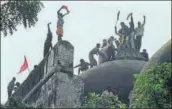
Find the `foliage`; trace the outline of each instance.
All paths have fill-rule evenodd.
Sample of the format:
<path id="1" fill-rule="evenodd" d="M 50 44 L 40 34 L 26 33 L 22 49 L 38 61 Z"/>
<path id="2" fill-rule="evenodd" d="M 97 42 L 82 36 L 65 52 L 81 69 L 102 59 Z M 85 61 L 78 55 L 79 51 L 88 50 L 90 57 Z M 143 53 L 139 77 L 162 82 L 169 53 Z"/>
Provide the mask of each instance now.
<path id="1" fill-rule="evenodd" d="M 93 93 L 89 93 L 88 95 L 88 99 L 86 99 L 86 101 L 82 108 L 126 108 L 126 105 L 122 103 L 119 101 L 117 96 L 106 96 L 108 95 L 101 96 L 98 94 Z M 44 103 L 41 101 L 33 105 L 28 105 L 24 103 L 23 103 L 21 99 L 17 97 L 14 97 L 10 99 L 7 106 L 5 108 L 2 104 L 1 107 L 2 109 L 11 108 L 37 108 L 41 109 L 45 106 L 41 103 Z"/>
<path id="2" fill-rule="evenodd" d="M 100 94 L 90 93 L 88 94 L 88 98 L 86 98 L 86 100 L 83 106 L 83 108 L 126 108 L 126 105 L 122 103 L 120 102 L 122 101 L 119 101 L 117 96 L 110 96 L 104 95 L 106 96 L 100 96 Z"/>
<path id="3" fill-rule="evenodd" d="M 170 91 L 172 88 L 172 83 L 170 82 L 172 79 L 172 68 L 171 63 L 164 63 L 159 65 L 158 65 L 151 69 L 149 69 L 145 72 L 140 74 L 136 74 L 135 77 L 136 77 L 136 81 L 135 86 L 132 92 L 132 96 L 131 108 L 172 108 L 172 96 Z"/>
<path id="4" fill-rule="evenodd" d="M 3 36 L 7 36 L 8 31 L 12 36 L 13 32 L 13 31 L 17 31 L 16 27 L 20 24 L 23 24 L 25 28 L 31 27 L 35 25 L 38 20 L 37 16 L 38 14 L 44 6 L 43 5 L 40 1 L 41 0 L 16 0 L 18 1 L 13 0 L 9 0 L 1 4 L 1 8 L 0 28 L 1 32 L 5 35 Z"/>
<path id="5" fill-rule="evenodd" d="M 21 99 L 18 97 L 14 97 L 10 98 L 10 100 L 8 101 L 8 105 L 5 107 L 4 108 L 4 109 L 7 108 L 15 108 L 19 109 L 20 107 L 20 109 L 25 108 L 31 108 L 29 109 L 35 108 L 39 108 L 39 109 L 43 108 L 41 104 L 39 105 L 30 105 L 23 103 Z"/>
<path id="6" fill-rule="evenodd" d="M 10 98 L 7 106 L 5 107 L 10 108 L 30 108 L 31 107 L 32 109 L 32 106 L 28 106 L 28 105 L 20 101 L 23 101 L 19 98 L 17 97 L 13 97 L 11 98 Z"/>

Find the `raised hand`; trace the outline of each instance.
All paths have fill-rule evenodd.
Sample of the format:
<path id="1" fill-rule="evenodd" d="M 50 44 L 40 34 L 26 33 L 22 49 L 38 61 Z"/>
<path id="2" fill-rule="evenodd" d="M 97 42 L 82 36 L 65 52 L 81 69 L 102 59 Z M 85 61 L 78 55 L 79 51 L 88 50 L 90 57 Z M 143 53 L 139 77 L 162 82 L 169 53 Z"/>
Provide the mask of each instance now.
<path id="1" fill-rule="evenodd" d="M 145 19 L 146 16 L 144 14 L 143 18 Z"/>
<path id="2" fill-rule="evenodd" d="M 131 15 L 132 17 L 132 12 L 128 14 L 127 19 L 128 20 Z"/>
<path id="3" fill-rule="evenodd" d="M 62 5 L 62 8 L 66 9 L 67 13 L 68 15 L 70 11 L 69 12 L 68 6 L 64 5 Z"/>
<path id="4" fill-rule="evenodd" d="M 130 15 L 132 16 L 133 14 L 131 11 Z"/>
<path id="5" fill-rule="evenodd" d="M 50 22 L 47 24 L 50 25 L 52 23 Z"/>
<path id="6" fill-rule="evenodd" d="M 62 5 L 62 8 L 67 8 L 65 9 L 69 8 L 65 5 Z"/>

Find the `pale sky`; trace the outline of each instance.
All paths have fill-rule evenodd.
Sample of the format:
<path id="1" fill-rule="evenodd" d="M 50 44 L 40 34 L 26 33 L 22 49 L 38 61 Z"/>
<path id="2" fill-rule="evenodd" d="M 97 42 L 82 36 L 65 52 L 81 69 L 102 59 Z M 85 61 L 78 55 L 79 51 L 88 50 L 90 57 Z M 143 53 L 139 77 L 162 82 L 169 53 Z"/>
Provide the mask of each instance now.
<path id="1" fill-rule="evenodd" d="M 24 29 L 23 26 L 18 26 L 18 31 L 11 36 L 3 37 L 1 39 L 1 103 L 4 103 L 7 99 L 7 84 L 11 81 L 12 77 L 16 77 L 17 81 L 22 83 L 27 77 L 29 73 L 27 70 L 20 74 L 17 73 L 24 60 L 24 55 L 26 55 L 28 61 L 29 67 L 32 71 L 34 65 L 39 63 L 43 58 L 43 52 L 44 42 L 46 38 L 47 30 L 47 23 L 52 22 L 51 26 L 50 26 L 53 33 L 53 45 L 57 42 L 56 29 L 57 17 L 56 13 L 59 8 L 63 5 L 67 5 L 71 13 L 64 18 L 64 35 L 63 39 L 69 41 L 73 44 L 75 49 L 74 58 L 74 65 L 78 64 L 80 59 L 82 58 L 88 61 L 88 54 L 91 49 L 95 47 L 96 43 L 101 43 L 104 38 L 108 38 L 112 35 L 117 37 L 114 33 L 114 27 L 116 20 L 116 15 L 119 9 L 120 11 L 120 19 L 117 25 L 119 30 L 119 22 L 124 21 L 128 26 L 128 22 L 126 19 L 128 13 L 133 12 L 134 22 L 135 20 L 135 26 L 137 26 L 137 22 L 139 21 L 143 22 L 143 15 L 146 15 L 146 19 L 145 30 L 142 42 L 142 49 L 146 48 L 150 56 L 150 57 L 164 44 L 171 38 L 171 1 L 138 1 L 140 2 L 132 1 L 79 1 L 70 1 L 66 2 L 54 1 L 44 1 L 45 8 L 39 13 L 38 17 L 39 21 L 37 22 L 36 26 L 29 29 Z M 77 68 L 75 72 L 77 75 Z"/>

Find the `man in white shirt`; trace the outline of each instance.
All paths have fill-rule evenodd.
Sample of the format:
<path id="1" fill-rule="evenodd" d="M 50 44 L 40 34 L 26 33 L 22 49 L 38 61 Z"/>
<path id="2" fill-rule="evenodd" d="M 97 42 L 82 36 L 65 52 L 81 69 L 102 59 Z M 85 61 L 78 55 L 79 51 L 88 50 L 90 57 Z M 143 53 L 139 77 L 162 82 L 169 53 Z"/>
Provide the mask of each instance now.
<path id="1" fill-rule="evenodd" d="M 143 34 L 144 36 L 144 29 L 145 21 L 146 17 L 144 16 L 143 15 L 144 20 L 142 25 L 141 22 L 138 22 L 138 26 L 135 30 L 136 39 L 135 40 L 136 47 L 135 48 L 140 52 L 141 45 L 142 39 Z"/>

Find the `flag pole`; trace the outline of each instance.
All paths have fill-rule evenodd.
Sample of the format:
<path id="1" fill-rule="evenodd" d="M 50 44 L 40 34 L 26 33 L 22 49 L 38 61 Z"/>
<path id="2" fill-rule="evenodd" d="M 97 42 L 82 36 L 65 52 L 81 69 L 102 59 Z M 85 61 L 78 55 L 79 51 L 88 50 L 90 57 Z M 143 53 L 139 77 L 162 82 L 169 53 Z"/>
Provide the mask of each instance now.
<path id="1" fill-rule="evenodd" d="M 30 73 L 29 64 L 28 66 L 28 70 Z M 26 60 L 26 56 L 24 54 L 24 56 Z M 28 63 L 27 62 L 27 64 L 28 64 Z"/>
<path id="2" fill-rule="evenodd" d="M 28 67 L 28 71 L 30 72 L 29 65 Z"/>
<path id="3" fill-rule="evenodd" d="M 116 21 L 115 26 L 117 26 L 117 23 L 119 19 L 120 11 L 119 12 L 118 10 L 117 17 Z"/>
<path id="4" fill-rule="evenodd" d="M 119 19 L 120 11 L 118 11 L 117 16 L 116 23 L 115 24 L 115 28 L 117 25 L 117 23 Z"/>

